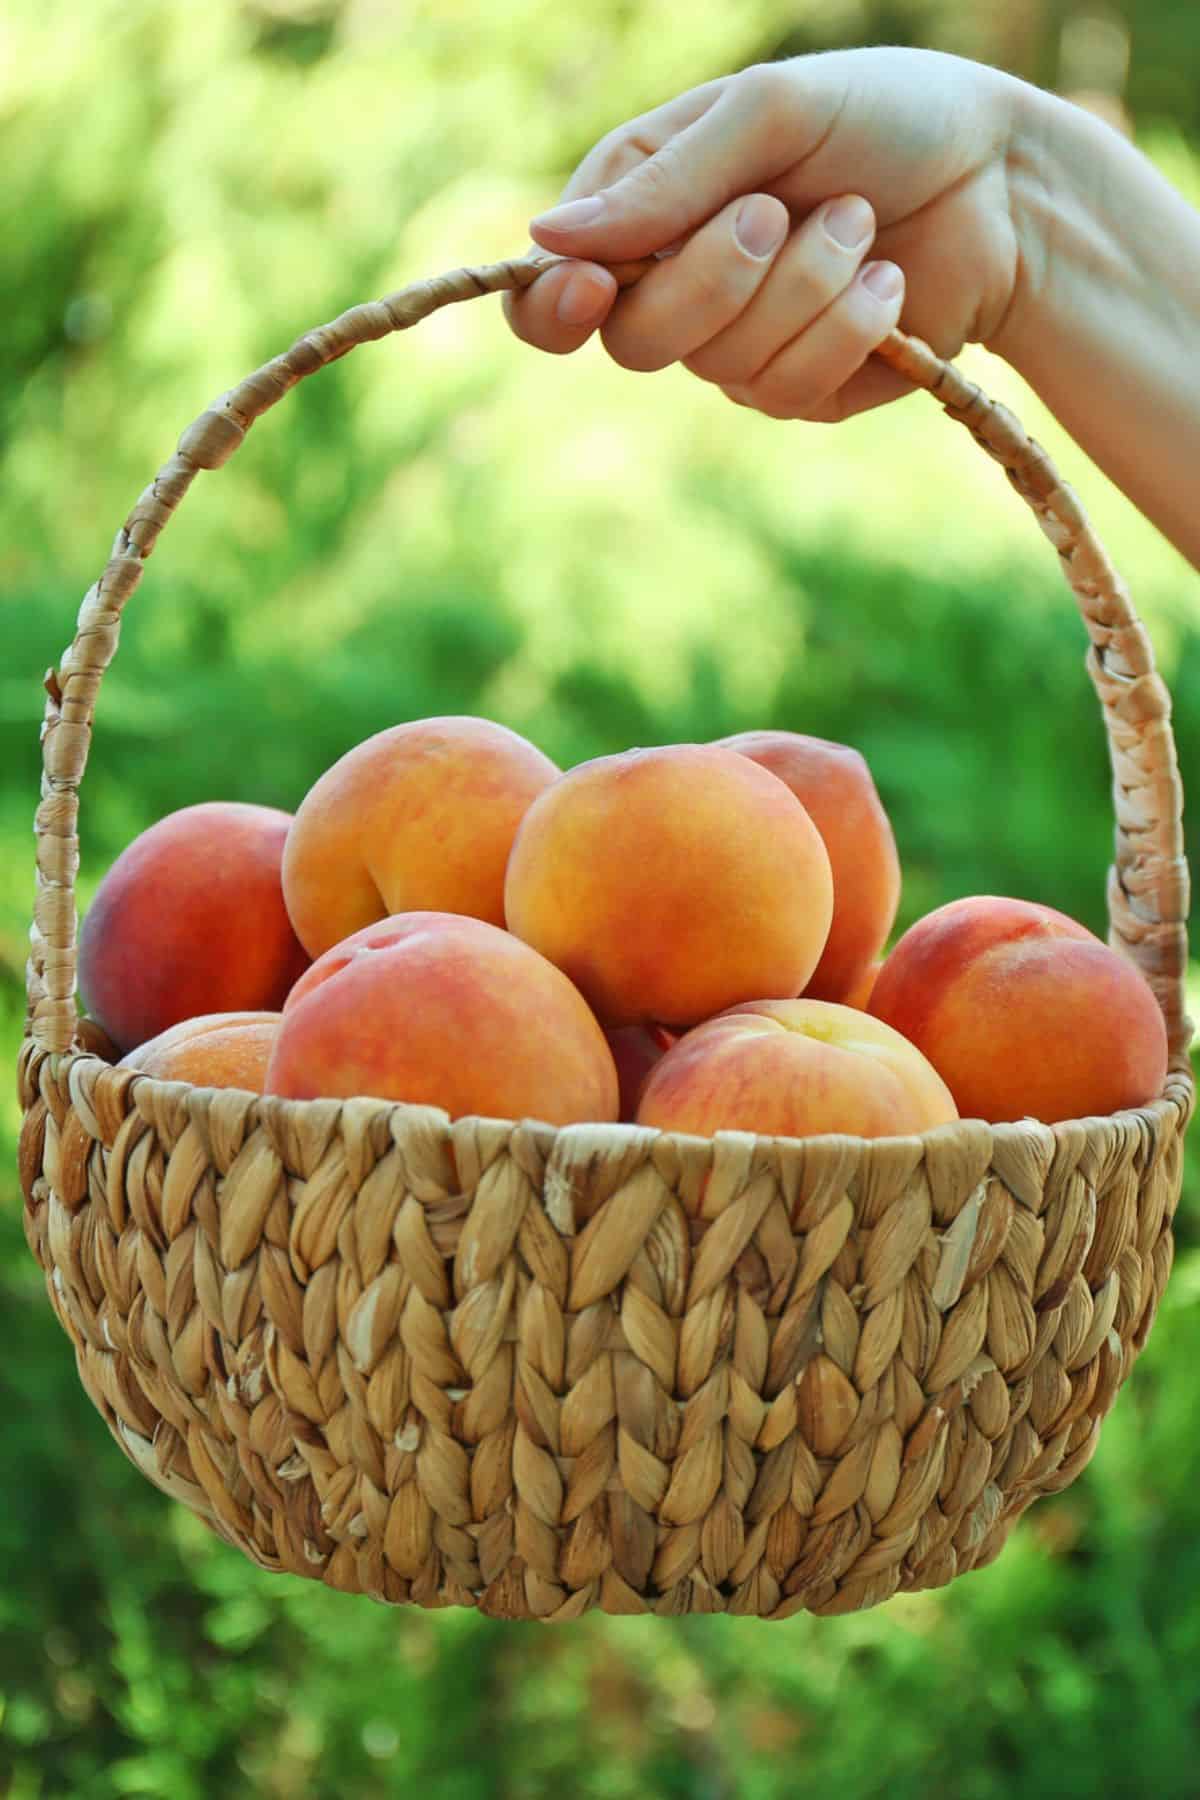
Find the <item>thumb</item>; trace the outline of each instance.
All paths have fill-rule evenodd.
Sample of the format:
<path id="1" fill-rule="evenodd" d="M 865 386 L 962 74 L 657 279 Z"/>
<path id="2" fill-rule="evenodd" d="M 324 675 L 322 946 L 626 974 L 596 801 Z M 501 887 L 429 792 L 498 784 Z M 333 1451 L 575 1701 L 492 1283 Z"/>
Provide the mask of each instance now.
<path id="1" fill-rule="evenodd" d="M 790 131 L 781 117 L 780 93 L 773 81 L 757 87 L 743 76 L 741 85 L 732 83 L 707 111 L 610 184 L 593 193 L 564 202 L 530 221 L 530 235 L 539 245 L 558 254 L 608 262 L 642 258 L 669 247 L 708 220 L 736 196 L 761 189 L 767 181 L 779 175 L 795 159 L 795 120 Z"/>

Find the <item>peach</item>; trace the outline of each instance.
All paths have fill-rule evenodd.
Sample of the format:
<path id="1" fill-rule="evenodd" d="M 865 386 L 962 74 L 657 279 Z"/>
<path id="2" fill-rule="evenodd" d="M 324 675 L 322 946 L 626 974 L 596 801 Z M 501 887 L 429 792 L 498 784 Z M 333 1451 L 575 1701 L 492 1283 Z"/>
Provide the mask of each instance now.
<path id="1" fill-rule="evenodd" d="M 477 1115 L 506 1119 L 536 1118 L 557 1125 L 588 1121 L 612 1122 L 617 1118 L 618 1084 L 613 1058 L 599 1024 L 567 977 L 535 951 L 498 927 L 464 915 L 415 911 L 376 922 L 329 950 L 311 966 L 289 996 L 267 1074 L 266 1091 L 293 1098 L 369 1096 L 440 1107 L 452 1116 Z"/>
<path id="2" fill-rule="evenodd" d="M 844 998 L 842 1004 L 864 1011 L 869 1010 L 870 998 L 883 963 L 883 959 L 876 959 L 868 964 Z"/>
<path id="3" fill-rule="evenodd" d="M 266 1069 L 281 1019 L 280 1012 L 248 1011 L 206 1015 L 181 1022 L 128 1053 L 117 1066 L 134 1069 L 157 1079 L 186 1082 L 199 1086 L 239 1089 L 263 1093 Z"/>
<path id="4" fill-rule="evenodd" d="M 575 982 L 606 1026 L 658 1020 L 672 1027 L 691 1025 L 740 1000 L 766 992 L 795 996 L 810 978 L 826 942 L 832 911 L 832 880 L 825 845 L 803 806 L 780 780 L 744 756 L 714 746 L 676 745 L 604 757 L 572 768 L 534 801 L 516 834 L 504 887 L 508 928 L 554 962 Z"/>
<path id="5" fill-rule="evenodd" d="M 481 718 L 447 716 L 412 721 L 381 731 L 353 748 L 319 778 L 300 805 L 285 850 L 283 874 L 285 898 L 298 937 L 314 958 L 373 921 L 406 911 L 436 911 L 470 915 L 502 926 L 505 867 L 515 832 L 530 802 L 560 774 L 559 768 L 529 742 L 508 728 Z"/>
<path id="6" fill-rule="evenodd" d="M 639 1124 L 705 1137 L 729 1128 L 769 1136 L 805 1137 L 829 1132 L 869 1138 L 914 1134 L 954 1121 L 958 1116 L 950 1091 L 923 1055 L 899 1033 L 866 1014 L 841 1005 L 806 998 L 755 1002 L 733 1008 L 684 1035 L 648 1074 L 637 1115 Z"/>
<path id="7" fill-rule="evenodd" d="M 619 1119 L 626 1122 L 634 1121 L 642 1087 L 649 1072 L 675 1040 L 673 1034 L 660 1027 L 634 1025 L 608 1029 L 605 1034 L 617 1070 L 619 1086 Z"/>
<path id="8" fill-rule="evenodd" d="M 724 746 L 746 755 L 784 781 L 809 812 L 829 851 L 833 879 L 834 911 L 829 936 L 817 966 L 805 989 L 806 996 L 845 1003 L 863 978 L 868 964 L 880 957 L 895 920 L 900 894 L 900 865 L 893 831 L 866 761 L 858 751 L 843 744 L 782 730 L 759 730 L 719 740 Z"/>
<path id="9" fill-rule="evenodd" d="M 924 1052 L 952 1091 L 961 1115 L 996 1122 L 1032 1117 L 1047 1123 L 1110 1113 L 1149 1102 L 1161 1093 L 1168 1065 L 1165 1025 L 1153 993 L 1133 964 L 1065 914 L 1035 903 L 991 895 L 954 900 L 918 921 L 901 938 L 885 962 L 870 999 L 870 1014 L 895 1026 Z"/>
<path id="10" fill-rule="evenodd" d="M 273 808 L 233 802 L 212 802 L 182 808 L 144 831 L 118 856 L 102 880 L 80 929 L 79 983 L 88 1011 L 122 1054 L 183 1020 L 216 1012 L 278 1009 L 308 960 L 290 925 L 281 887 L 281 861 L 291 815 Z"/>

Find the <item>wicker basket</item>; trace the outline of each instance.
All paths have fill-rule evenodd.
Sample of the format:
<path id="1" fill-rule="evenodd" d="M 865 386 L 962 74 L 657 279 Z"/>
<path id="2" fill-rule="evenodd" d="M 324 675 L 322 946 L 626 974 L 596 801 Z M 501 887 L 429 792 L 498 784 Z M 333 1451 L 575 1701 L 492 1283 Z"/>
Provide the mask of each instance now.
<path id="1" fill-rule="evenodd" d="M 626 1126 L 495 1122 L 369 1100 L 297 1102 L 163 1082 L 110 1067 L 75 1008 L 77 807 L 97 691 L 146 556 L 198 471 L 227 461 L 254 420 L 301 379 L 357 345 L 411 325 L 445 303 L 527 284 L 555 259 L 539 254 L 424 282 L 310 333 L 201 416 L 129 516 L 58 671 L 49 673 L 28 1027 L 19 1062 L 27 1233 L 91 1399 L 138 1468 L 259 1564 L 395 1603 L 474 1605 L 503 1618 L 571 1619 L 592 1606 L 618 1612 L 836 1613 L 864 1607 L 987 1564 L 1031 1500 L 1071 1483 L 1093 1454 L 1101 1421 L 1145 1340 L 1168 1274 L 1191 1088 L 1183 1001 L 1187 883 L 1169 702 L 1140 622 L 1073 496 L 1013 418 L 917 341 L 894 332 L 879 354 L 941 402 L 1005 468 L 1057 550 L 1092 639 L 1088 667 L 1102 705 L 1115 774 L 1116 858 L 1108 889 L 1112 939 L 1149 977 L 1168 1023 L 1172 1065 L 1163 1097 L 1139 1111 L 1063 1124 L 963 1122 L 911 1138 L 779 1140 L 728 1132 L 708 1141 Z"/>

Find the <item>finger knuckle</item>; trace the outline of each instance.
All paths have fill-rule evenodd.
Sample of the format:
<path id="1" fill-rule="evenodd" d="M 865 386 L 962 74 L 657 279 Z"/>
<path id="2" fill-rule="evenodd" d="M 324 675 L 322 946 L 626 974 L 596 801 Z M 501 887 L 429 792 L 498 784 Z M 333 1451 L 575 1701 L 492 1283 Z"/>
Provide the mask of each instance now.
<path id="1" fill-rule="evenodd" d="M 743 300 L 744 283 L 738 279 L 742 271 L 724 258 L 706 258 L 699 262 L 691 278 L 689 301 L 693 310 L 701 316 L 710 317 L 727 313 L 733 302 Z"/>
<path id="2" fill-rule="evenodd" d="M 840 391 L 831 395 L 804 415 L 808 422 L 830 425 L 843 423 L 847 415 L 844 399 Z"/>
<path id="3" fill-rule="evenodd" d="M 796 317 L 811 322 L 842 298 L 853 280 L 854 270 L 847 271 L 807 241 L 790 272 L 789 293 Z"/>
<path id="4" fill-rule="evenodd" d="M 638 141 L 634 123 L 627 122 L 609 132 L 597 142 L 578 166 L 564 191 L 563 198 L 575 198 L 610 186 L 630 172 L 645 154 Z"/>
<path id="5" fill-rule="evenodd" d="M 690 373 L 700 379 L 719 385 L 731 375 L 727 366 L 723 367 L 707 345 L 696 351 L 680 359 L 681 365 Z"/>
<path id="6" fill-rule="evenodd" d="M 622 157 L 628 149 L 634 130 L 633 122 L 626 122 L 610 130 L 597 140 L 588 157 L 588 162 L 601 164 Z"/>
<path id="7" fill-rule="evenodd" d="M 745 68 L 737 77 L 738 100 L 741 105 L 768 129 L 777 121 L 782 122 L 787 88 L 786 78 L 780 65 L 771 63 L 758 63 Z"/>
<path id="8" fill-rule="evenodd" d="M 686 183 L 681 174 L 678 155 L 673 144 L 667 143 L 653 156 L 637 165 L 626 178 L 642 205 L 659 217 L 682 230 L 687 218 Z"/>
<path id="9" fill-rule="evenodd" d="M 801 370 L 791 370 L 786 373 L 760 380 L 754 391 L 761 410 L 776 418 L 795 418 L 812 419 L 826 402 L 829 392 L 827 384 L 819 375 Z"/>
<path id="10" fill-rule="evenodd" d="M 754 402 L 758 411 L 767 417 L 779 421 L 807 417 L 805 411 L 777 395 L 763 395 Z"/>
<path id="11" fill-rule="evenodd" d="M 611 332 L 602 329 L 601 336 L 605 349 L 613 361 L 626 370 L 637 373 L 652 373 L 664 368 L 669 360 L 651 342 L 628 333 Z"/>

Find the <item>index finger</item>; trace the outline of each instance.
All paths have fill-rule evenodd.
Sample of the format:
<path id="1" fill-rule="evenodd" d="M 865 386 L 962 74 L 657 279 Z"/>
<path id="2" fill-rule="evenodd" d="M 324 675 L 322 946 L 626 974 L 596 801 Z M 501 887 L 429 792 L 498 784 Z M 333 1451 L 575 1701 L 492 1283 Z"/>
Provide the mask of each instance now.
<path id="1" fill-rule="evenodd" d="M 512 330 L 520 340 L 553 354 L 566 354 L 580 347 L 605 318 L 616 296 L 615 283 L 604 297 L 604 270 L 595 264 L 573 263 L 569 275 L 560 267 L 547 272 L 523 291 L 505 293 L 501 305 Z M 611 185 L 655 153 L 664 143 L 705 114 L 728 84 L 728 78 L 719 78 L 690 90 L 614 129 L 599 140 L 579 163 L 563 189 L 559 204 Z M 580 311 L 590 290 L 598 303 L 594 314 Z M 560 302 L 569 316 L 565 318 L 559 312 Z"/>
<path id="2" fill-rule="evenodd" d="M 624 171 L 589 193 L 573 192 L 556 207 L 532 220 L 531 233 L 538 244 L 559 254 L 609 262 L 643 259 L 701 227 L 737 195 L 760 191 L 771 194 L 774 182 L 819 140 L 837 106 L 830 94 L 797 110 L 793 78 L 777 65 L 760 65 L 689 95 L 617 134 L 607 157 L 580 167 L 589 177 L 623 163 Z M 663 137 L 664 126 L 677 127 Z"/>
<path id="3" fill-rule="evenodd" d="M 693 124 L 708 111 L 729 85 L 730 77 L 721 77 L 689 90 L 615 128 L 598 141 L 577 166 L 562 192 L 559 203 L 586 196 L 612 185 L 639 163 L 650 158 L 670 139 Z"/>

